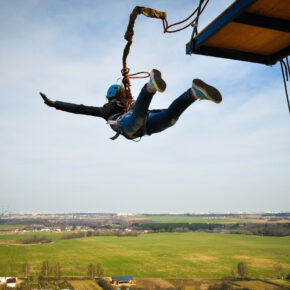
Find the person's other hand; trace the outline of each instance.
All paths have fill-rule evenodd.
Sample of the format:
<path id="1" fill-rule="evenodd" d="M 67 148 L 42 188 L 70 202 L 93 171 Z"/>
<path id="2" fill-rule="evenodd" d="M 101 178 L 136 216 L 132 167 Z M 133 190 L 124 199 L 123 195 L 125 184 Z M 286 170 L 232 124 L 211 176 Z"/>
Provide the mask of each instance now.
<path id="1" fill-rule="evenodd" d="M 55 102 L 49 99 L 49 97 L 48 99 L 46 95 L 41 92 L 39 93 L 44 101 L 45 104 L 51 107 L 55 107 Z"/>

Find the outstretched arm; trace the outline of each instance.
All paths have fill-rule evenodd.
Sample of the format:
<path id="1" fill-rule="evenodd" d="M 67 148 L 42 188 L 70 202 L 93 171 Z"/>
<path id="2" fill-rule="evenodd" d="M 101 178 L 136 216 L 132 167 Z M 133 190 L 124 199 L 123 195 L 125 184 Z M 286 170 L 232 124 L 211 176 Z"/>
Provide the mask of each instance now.
<path id="1" fill-rule="evenodd" d="M 49 99 L 48 99 L 46 95 L 40 92 L 40 94 L 43 99 L 45 104 L 51 107 L 55 107 L 56 109 L 72 113 L 79 114 L 90 115 L 98 117 L 101 117 L 107 120 L 112 115 L 112 111 L 116 111 L 116 109 L 115 105 L 111 103 L 107 104 L 106 104 L 102 107 L 96 107 L 80 105 L 69 103 L 57 101 L 53 101 Z M 113 112 L 116 113 L 118 112 Z"/>

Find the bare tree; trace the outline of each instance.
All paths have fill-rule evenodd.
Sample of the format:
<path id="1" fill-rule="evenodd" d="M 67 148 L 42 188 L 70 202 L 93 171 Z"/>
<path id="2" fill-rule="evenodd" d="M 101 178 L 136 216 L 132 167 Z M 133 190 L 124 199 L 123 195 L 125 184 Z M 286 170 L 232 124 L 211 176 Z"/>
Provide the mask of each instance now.
<path id="1" fill-rule="evenodd" d="M 96 272 L 95 265 L 91 264 L 89 264 L 88 269 L 88 276 L 92 279 L 94 279 Z"/>
<path id="2" fill-rule="evenodd" d="M 238 273 L 241 278 L 246 278 L 248 275 L 248 269 L 246 263 L 242 262 L 239 262 L 237 266 L 237 269 Z"/>
<path id="3" fill-rule="evenodd" d="M 26 261 L 23 265 L 22 272 L 24 275 L 27 280 L 30 270 L 30 266 Z"/>
<path id="4" fill-rule="evenodd" d="M 9 206 L 7 205 L 3 205 L 2 203 L 1 210 L 0 216 L 1 214 L 1 216 L 5 216 L 9 211 Z"/>
<path id="5" fill-rule="evenodd" d="M 104 275 L 104 270 L 99 262 L 97 265 L 97 274 L 98 278 L 102 278 Z"/>
<path id="6" fill-rule="evenodd" d="M 42 265 L 42 273 L 44 277 L 47 277 L 49 274 L 50 270 L 48 262 L 48 260 L 45 260 Z"/>
<path id="7" fill-rule="evenodd" d="M 237 277 L 237 271 L 235 267 L 233 265 L 232 272 L 232 277 L 235 278 Z"/>
<path id="8" fill-rule="evenodd" d="M 284 270 L 282 264 L 279 262 L 275 264 L 274 267 L 278 274 L 278 276 L 280 279 L 284 279 Z"/>
<path id="9" fill-rule="evenodd" d="M 9 211 L 9 208 L 6 204 L 6 208 L 5 205 L 2 204 L 1 206 L 0 217 L 0 223 L 2 219 Z"/>
<path id="10" fill-rule="evenodd" d="M 56 263 L 54 270 L 55 278 L 56 280 L 60 280 L 62 273 L 61 272 L 61 268 L 59 263 Z"/>

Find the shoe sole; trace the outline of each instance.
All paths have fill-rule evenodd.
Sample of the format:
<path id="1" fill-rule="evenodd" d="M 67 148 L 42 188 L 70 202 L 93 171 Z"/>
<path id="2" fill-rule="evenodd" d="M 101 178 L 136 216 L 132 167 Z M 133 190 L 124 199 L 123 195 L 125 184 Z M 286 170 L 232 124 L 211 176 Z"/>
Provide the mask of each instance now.
<path id="1" fill-rule="evenodd" d="M 199 79 L 194 79 L 192 83 L 194 87 L 201 91 L 208 99 L 216 103 L 220 103 L 222 101 L 222 97 L 219 91 L 215 88 L 207 84 L 201 80 Z"/>
<path id="2" fill-rule="evenodd" d="M 162 79 L 161 74 L 161 72 L 159 70 L 153 69 L 151 72 L 152 81 L 158 92 L 164 92 L 166 88 L 166 82 Z"/>

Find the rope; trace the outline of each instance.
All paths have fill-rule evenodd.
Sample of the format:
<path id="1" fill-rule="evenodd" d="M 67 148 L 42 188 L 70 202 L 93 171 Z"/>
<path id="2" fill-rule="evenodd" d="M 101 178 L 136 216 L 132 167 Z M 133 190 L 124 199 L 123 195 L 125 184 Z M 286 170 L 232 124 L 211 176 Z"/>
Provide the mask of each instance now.
<path id="1" fill-rule="evenodd" d="M 198 8 L 196 8 L 192 14 L 185 19 L 179 22 L 168 25 L 167 19 L 164 19 L 163 22 L 164 33 L 173 33 L 181 31 L 195 24 L 196 32 L 197 35 L 197 29 L 198 21 L 200 16 L 203 12 L 209 2 L 209 0 L 206 1 L 203 7 L 202 6 L 202 5 L 205 0 L 200 0 Z M 169 28 L 171 28 L 174 26 L 179 25 L 187 21 L 195 15 L 197 12 L 197 15 L 190 23 L 183 27 L 178 29 L 169 31 Z"/>
<path id="2" fill-rule="evenodd" d="M 286 64 L 284 60 L 280 60 L 281 69 L 283 78 L 284 86 L 286 97 L 287 102 L 289 111 L 289 115 L 290 113 L 290 105 L 288 92 L 287 88 L 287 84 L 286 81 L 289 81 L 290 69 L 289 63 L 288 61 L 288 57 L 286 57 Z M 284 70 L 285 68 L 285 72 Z"/>
<path id="3" fill-rule="evenodd" d="M 129 69 L 127 66 L 127 60 L 133 40 L 135 22 L 139 14 L 142 14 L 147 17 L 153 18 L 157 18 L 162 20 L 164 31 L 164 33 L 174 33 L 185 29 L 194 23 L 196 28 L 195 29 L 197 33 L 197 28 L 199 17 L 202 13 L 210 0 L 207 0 L 203 6 L 202 5 L 205 0 L 200 0 L 198 8 L 196 8 L 192 14 L 185 19 L 176 23 L 169 25 L 166 17 L 166 12 L 164 12 L 149 8 L 145 7 L 136 6 L 131 13 L 129 18 L 129 22 L 124 37 L 127 43 L 124 49 L 122 58 L 123 68 L 121 71 L 123 78 L 122 82 L 124 86 L 127 99 L 130 104 L 133 102 L 133 99 L 130 88 L 131 84 L 130 83 L 130 78 L 146 78 L 150 76 L 150 73 L 146 72 L 141 72 L 129 75 Z M 187 21 L 193 17 L 197 12 L 197 15 L 189 24 L 181 28 L 174 30 L 168 30 L 177 25 L 179 25 Z M 140 74 L 144 74 L 146 75 L 136 77 L 136 76 Z"/>
<path id="4" fill-rule="evenodd" d="M 122 82 L 124 86 L 125 92 L 127 99 L 127 104 L 125 112 L 126 112 L 132 109 L 134 105 L 134 100 L 131 93 L 130 86 L 131 86 L 130 82 L 130 78 L 135 79 L 146 78 L 150 76 L 150 73 L 148 72 L 140 72 L 132 74 L 129 74 L 130 69 L 126 67 L 121 70 L 123 77 L 123 78 Z M 136 76 L 139 75 L 142 74 L 144 74 L 140 76 Z"/>
<path id="5" fill-rule="evenodd" d="M 148 72 L 137 72 L 139 73 L 131 74 L 128 76 L 133 79 L 145 78 L 150 77 L 150 73 Z M 138 76 L 135 76 L 140 74 L 144 74 L 146 75 L 142 76 L 136 77 Z"/>
<path id="6" fill-rule="evenodd" d="M 194 24 L 195 24 L 194 31 L 195 35 L 199 34 L 198 33 L 198 26 L 199 18 L 201 14 L 207 5 L 209 1 L 210 0 L 208 0 L 202 9 L 201 11 L 201 8 L 203 1 L 200 1 L 198 8 L 197 16 L 195 21 Z"/>
<path id="7" fill-rule="evenodd" d="M 122 82 L 124 86 L 126 95 L 128 99 L 129 100 L 133 101 L 133 99 L 130 88 L 130 78 L 146 78 L 150 76 L 150 73 L 146 72 L 141 72 L 129 75 L 129 69 L 127 66 L 127 57 L 130 51 L 130 47 L 131 47 L 133 41 L 132 41 L 134 33 L 134 27 L 135 21 L 138 15 L 141 14 L 148 17 L 165 19 L 166 17 L 166 13 L 149 8 L 144 7 L 136 6 L 130 15 L 129 22 L 124 37 L 127 42 L 123 52 L 122 63 L 123 61 L 123 68 L 121 71 L 123 78 Z M 145 76 L 135 76 L 140 74 L 145 74 Z"/>
<path id="8" fill-rule="evenodd" d="M 125 40 L 127 40 L 127 43 L 124 49 L 123 54 L 123 68 L 126 68 L 127 66 L 126 60 L 128 55 L 130 51 L 130 46 L 131 46 L 134 33 L 134 27 L 135 21 L 138 15 L 142 14 L 147 17 L 156 18 L 166 19 L 166 13 L 149 8 L 144 7 L 136 6 L 133 10 L 130 15 L 129 21 L 126 32 L 124 36 Z"/>

